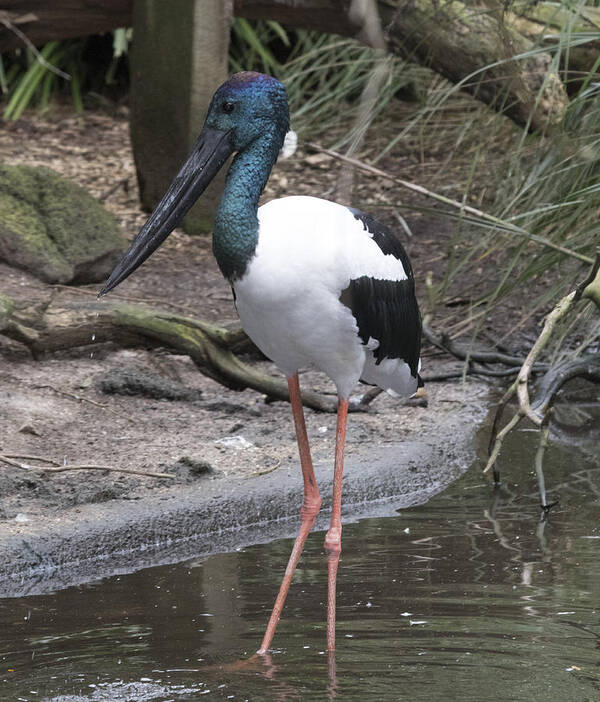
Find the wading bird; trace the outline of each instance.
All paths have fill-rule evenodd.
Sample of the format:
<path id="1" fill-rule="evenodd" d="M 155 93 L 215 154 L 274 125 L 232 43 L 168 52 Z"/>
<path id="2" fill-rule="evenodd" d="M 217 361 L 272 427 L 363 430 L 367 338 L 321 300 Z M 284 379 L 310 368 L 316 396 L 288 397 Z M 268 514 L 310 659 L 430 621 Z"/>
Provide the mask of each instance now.
<path id="1" fill-rule="evenodd" d="M 278 366 L 287 378 L 304 482 L 301 524 L 259 652 L 264 654 L 270 646 L 301 551 L 321 505 L 311 459 L 300 394 L 298 369 L 313 366 L 327 374 L 336 386 L 338 397 L 337 424 L 331 522 L 324 541 L 328 564 L 327 650 L 335 649 L 336 578 L 341 547 L 341 506 L 344 447 L 349 395 L 359 380 L 402 396 L 412 395 L 418 388 L 421 325 L 411 265 L 401 244 L 388 229 L 363 212 L 321 199 L 301 196 L 280 198 L 258 207 L 259 198 L 284 142 L 289 125 L 289 111 L 285 87 L 274 78 L 258 73 L 244 72 L 233 75 L 213 96 L 202 132 L 186 162 L 100 293 L 105 294 L 127 278 L 171 233 L 231 154 L 235 152 L 214 222 L 213 251 L 221 271 L 230 283 L 243 328 L 259 349 Z"/>

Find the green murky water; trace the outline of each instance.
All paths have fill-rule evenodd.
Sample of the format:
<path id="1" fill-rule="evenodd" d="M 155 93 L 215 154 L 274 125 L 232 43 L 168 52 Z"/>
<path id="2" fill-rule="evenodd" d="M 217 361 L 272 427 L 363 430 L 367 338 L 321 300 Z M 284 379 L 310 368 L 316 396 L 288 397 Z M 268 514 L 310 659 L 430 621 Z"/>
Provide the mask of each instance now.
<path id="1" fill-rule="evenodd" d="M 596 457 L 597 435 L 580 449 L 568 444 L 551 448 L 544 471 L 550 498 L 561 497 L 547 520 L 541 523 L 536 479 L 533 471 L 534 433 L 518 432 L 502 454 L 504 489 L 495 493 L 479 473 L 480 463 L 428 504 L 402 511 L 396 518 L 364 520 L 344 528 L 338 599 L 338 648 L 334 662 L 325 653 L 326 562 L 322 552 L 323 533 L 311 535 L 273 644 L 277 647 L 269 657 L 247 661 L 260 641 L 290 547 L 288 540 L 171 566 L 153 568 L 48 595 L 0 601 L 0 700 L 104 701 L 255 700 L 466 700 L 591 701 L 600 699 L 600 463 Z M 571 432 L 568 423 L 560 426 L 562 438 L 589 436 L 590 432 Z"/>

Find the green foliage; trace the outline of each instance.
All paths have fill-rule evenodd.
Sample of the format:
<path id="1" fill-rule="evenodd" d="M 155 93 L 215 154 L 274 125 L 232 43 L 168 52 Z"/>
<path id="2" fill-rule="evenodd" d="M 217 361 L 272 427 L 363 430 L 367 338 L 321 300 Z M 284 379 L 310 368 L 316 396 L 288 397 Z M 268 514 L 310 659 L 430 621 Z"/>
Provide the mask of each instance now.
<path id="1" fill-rule="evenodd" d="M 439 154 L 440 167 L 434 184 L 424 183 L 468 204 L 476 200 L 486 216 L 412 205 L 424 213 L 456 219 L 456 227 L 448 245 L 448 264 L 445 276 L 428 290 L 432 305 L 457 292 L 463 272 L 493 260 L 495 271 L 477 289 L 468 315 L 463 308 L 457 316 L 457 332 L 471 327 L 476 332 L 482 319 L 497 314 L 507 295 L 530 291 L 530 315 L 547 308 L 584 277 L 600 236 L 598 217 L 600 210 L 600 85 L 598 72 L 600 57 L 587 73 L 568 74 L 569 58 L 575 50 L 600 44 L 600 35 L 589 22 L 578 22 L 587 12 L 585 0 L 566 3 L 535 3 L 536 11 L 547 11 L 549 32 L 520 59 L 551 52 L 553 70 L 567 82 L 572 99 L 562 123 L 550 135 L 531 134 L 461 93 L 459 85 L 452 85 L 424 68 L 393 57 L 384 58 L 356 41 L 306 30 L 289 30 L 272 21 L 254 22 L 236 17 L 231 30 L 230 71 L 255 70 L 270 73 L 286 83 L 294 128 L 305 138 L 319 134 L 329 147 L 343 149 L 354 143 L 358 131 L 380 124 L 376 139 L 366 139 L 362 156 L 374 164 L 388 154 L 409 154 L 423 161 L 423 154 Z M 48 43 L 37 56 L 28 48 L 0 58 L 0 89 L 5 97 L 4 119 L 16 119 L 29 107 L 46 110 L 56 95 L 70 93 L 75 110 L 82 111 L 86 94 L 126 85 L 127 55 L 132 30 L 121 29 L 102 37 Z M 363 92 L 376 71 L 382 69 L 384 76 L 366 123 L 357 127 Z M 589 343 L 599 335 L 588 313 L 575 320 L 574 337 Z M 399 114 L 398 93 L 418 98 Z M 48 68 L 49 64 L 70 75 L 70 81 Z"/>
<path id="2" fill-rule="evenodd" d="M 36 107 L 41 112 L 46 111 L 55 97 L 62 94 L 69 94 L 76 112 L 81 113 L 84 108 L 84 96 L 91 91 L 102 91 L 103 86 L 115 85 L 120 67 L 126 62 L 126 55 L 132 30 L 118 29 L 110 35 L 49 42 L 39 52 L 31 47 L 16 50 L 0 57 L 0 89 L 6 101 L 2 116 L 6 120 L 18 120 L 26 109 Z"/>
<path id="3" fill-rule="evenodd" d="M 235 72 L 253 70 L 273 75 L 277 75 L 280 65 L 271 48 L 274 40 L 280 41 L 285 47 L 289 47 L 289 39 L 287 33 L 278 23 L 271 21 L 251 24 L 247 19 L 237 18 L 233 21 L 230 43 L 229 61 L 230 71 Z"/>
<path id="4" fill-rule="evenodd" d="M 472 162 L 462 165 L 462 194 L 458 187 L 454 197 L 466 203 L 479 200 L 486 216 L 434 211 L 457 220 L 455 234 L 449 243 L 447 275 L 428 292 L 435 305 L 449 293 L 469 296 L 470 291 L 460 282 L 466 272 L 483 267 L 484 275 L 473 294 L 470 309 L 462 308 L 452 322 L 445 321 L 455 334 L 470 330 L 475 339 L 485 321 L 506 314 L 508 297 L 516 300 L 519 313 L 512 321 L 513 329 L 548 311 L 557 300 L 575 288 L 587 275 L 600 239 L 600 109 L 599 58 L 587 73 L 567 72 L 569 54 L 574 48 L 589 44 L 597 47 L 600 42 L 600 32 L 573 32 L 577 14 L 585 5 L 581 3 L 568 8 L 573 20 L 555 33 L 552 44 L 535 46 L 521 58 L 549 51 L 552 57 L 552 70 L 559 71 L 568 85 L 571 101 L 561 123 L 546 134 L 530 134 L 527 129 L 507 128 L 503 116 L 472 110 L 454 130 L 455 146 L 447 160 L 455 163 L 469 153 Z M 589 305 L 565 322 L 548 353 L 558 359 L 566 354 L 600 351 L 600 321 L 594 305 Z M 446 85 L 426 102 L 390 143 L 386 151 L 435 124 L 442 124 L 460 102 L 456 85 Z M 445 126 L 447 144 L 452 139 L 451 128 Z M 489 159 L 494 147 L 498 147 L 495 158 Z"/>
<path id="5" fill-rule="evenodd" d="M 359 105 L 359 98 L 379 60 L 374 51 L 352 40 L 305 30 L 287 30 L 275 21 L 252 22 L 236 17 L 232 26 L 229 62 L 231 71 L 254 70 L 268 73 L 277 77 L 285 83 L 288 90 L 293 123 L 306 134 L 333 130 L 352 123 Z M 27 108 L 36 107 L 41 111 L 47 110 L 54 96 L 71 93 L 73 105 L 78 112 L 83 111 L 84 97 L 90 90 L 101 92 L 103 87 L 115 85 L 117 71 L 126 64 L 132 30 L 118 29 L 111 36 L 50 42 L 36 55 L 29 49 L 23 49 L 5 56 L 0 63 L 0 86 L 6 101 L 3 117 L 7 120 L 17 120 Z M 428 74 L 426 70 L 395 58 L 386 59 L 386 74 L 375 109 L 370 116 L 371 121 L 383 113 L 399 90 L 406 88 L 411 89 Z M 341 134 L 335 146 L 339 147 L 351 140 L 353 134 Z"/>
<path id="6" fill-rule="evenodd" d="M 570 105 L 559 129 L 546 137 L 528 137 L 506 162 L 506 178 L 499 181 L 494 206 L 500 216 L 533 234 L 541 235 L 553 244 L 592 260 L 600 238 L 600 106 L 600 84 L 594 83 L 581 89 Z M 510 260 L 505 262 L 503 279 L 489 295 L 488 302 L 502 299 L 505 294 L 530 289 L 532 284 L 543 283 L 539 299 L 532 298 L 532 304 L 547 306 L 549 301 L 564 296 L 586 277 L 590 264 L 553 248 L 515 241 L 507 241 Z M 585 348 L 600 340 L 597 312 L 591 306 L 585 313 L 570 321 L 569 329 L 571 338 L 579 339 Z M 487 236 L 486 246 L 495 246 Z"/>
<path id="7" fill-rule="evenodd" d="M 53 81 L 58 77 L 47 68 L 48 63 L 59 61 L 64 57 L 65 47 L 56 42 L 49 42 L 36 57 L 30 49 L 21 52 L 26 63 L 21 74 L 18 70 L 20 62 L 17 61 L 11 64 L 9 69 L 5 74 L 5 79 L 3 83 L 3 92 L 7 93 L 10 98 L 3 114 L 4 119 L 11 120 L 17 120 L 32 101 L 35 94 L 38 93 L 39 104 L 41 109 L 47 106 Z"/>

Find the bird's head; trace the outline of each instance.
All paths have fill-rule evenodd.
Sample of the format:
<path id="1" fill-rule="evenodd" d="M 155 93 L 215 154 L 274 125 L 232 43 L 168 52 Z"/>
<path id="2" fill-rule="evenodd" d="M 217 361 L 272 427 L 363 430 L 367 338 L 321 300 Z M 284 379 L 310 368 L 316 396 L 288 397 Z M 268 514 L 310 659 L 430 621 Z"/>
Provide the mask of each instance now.
<path id="1" fill-rule="evenodd" d="M 251 72 L 236 73 L 216 91 L 212 99 L 203 128 L 190 154 L 169 188 L 140 231 L 131 246 L 111 274 L 100 295 L 104 295 L 124 280 L 151 255 L 181 221 L 232 153 L 246 151 L 259 139 L 264 139 L 264 157 L 274 162 L 283 143 L 289 124 L 289 112 L 285 88 L 278 80 L 263 74 Z"/>
<path id="2" fill-rule="evenodd" d="M 289 127 L 289 110 L 286 92 L 282 83 L 272 77 L 257 72 L 242 72 L 233 75 L 230 79 L 218 88 L 211 101 L 205 122 L 205 128 L 213 129 L 225 133 L 229 133 L 234 151 L 241 151 L 249 147 L 256 139 L 267 136 L 272 138 L 274 147 L 279 151 Z"/>

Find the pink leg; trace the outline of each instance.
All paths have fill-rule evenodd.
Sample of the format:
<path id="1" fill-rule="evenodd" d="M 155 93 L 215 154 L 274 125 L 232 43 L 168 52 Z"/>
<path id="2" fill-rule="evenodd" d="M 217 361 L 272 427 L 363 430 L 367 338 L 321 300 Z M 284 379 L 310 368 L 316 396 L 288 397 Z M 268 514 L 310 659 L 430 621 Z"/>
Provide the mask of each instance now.
<path id="1" fill-rule="evenodd" d="M 301 510 L 301 523 L 270 619 L 258 653 L 263 654 L 268 650 L 275 632 L 296 567 L 308 535 L 314 525 L 317 514 L 321 505 L 321 500 L 314 473 L 304 418 L 299 385 L 298 373 L 287 379 L 290 395 L 302 470 L 304 486 L 304 498 Z"/>
<path id="2" fill-rule="evenodd" d="M 327 648 L 330 652 L 335 650 L 336 593 L 336 583 L 339 558 L 341 551 L 341 534 L 342 530 L 341 519 L 342 485 L 345 437 L 348 408 L 348 399 L 339 398 L 338 405 L 336 443 L 334 473 L 332 509 L 330 527 L 325 538 L 325 549 L 328 560 L 328 596 L 327 619 Z"/>

